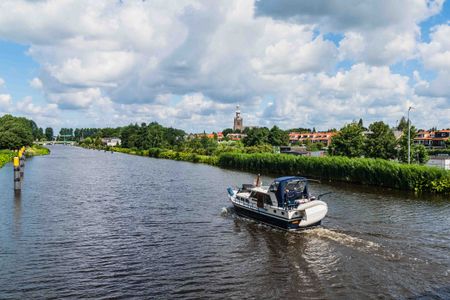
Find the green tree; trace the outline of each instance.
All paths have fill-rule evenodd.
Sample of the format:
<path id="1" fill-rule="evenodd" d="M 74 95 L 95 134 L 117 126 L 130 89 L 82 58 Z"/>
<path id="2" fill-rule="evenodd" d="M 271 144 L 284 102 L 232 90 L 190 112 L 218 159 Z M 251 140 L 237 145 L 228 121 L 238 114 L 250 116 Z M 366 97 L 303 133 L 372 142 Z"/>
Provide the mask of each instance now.
<path id="1" fill-rule="evenodd" d="M 53 134 L 54 136 L 53 129 L 51 127 L 47 127 L 45 130 L 45 137 L 47 141 L 49 141 L 53 140 Z"/>
<path id="2" fill-rule="evenodd" d="M 414 145 L 414 150 L 415 162 L 419 163 L 420 164 L 425 164 L 429 159 L 429 155 L 427 150 L 424 145 Z"/>
<path id="3" fill-rule="evenodd" d="M 408 128 L 408 123 L 405 117 L 403 115 L 397 127 L 397 130 L 403 131 Z"/>
<path id="4" fill-rule="evenodd" d="M 233 133 L 233 129 L 229 128 L 227 128 L 223 130 L 222 133 L 225 138 L 229 133 Z"/>
<path id="5" fill-rule="evenodd" d="M 423 164 L 427 162 L 429 158 L 428 153 L 426 149 L 423 145 L 414 145 L 414 139 L 417 135 L 417 131 L 415 126 L 411 126 L 410 135 L 410 155 L 411 163 L 418 163 Z M 408 163 L 408 128 L 403 130 L 403 134 L 400 140 L 400 148 L 398 152 L 398 159 L 403 162 Z"/>
<path id="6" fill-rule="evenodd" d="M 252 128 L 247 130 L 247 135 L 243 140 L 244 145 L 248 147 L 249 146 L 255 146 L 263 144 L 267 144 L 268 142 L 269 133 L 270 133 L 269 129 L 265 127 L 261 128 Z"/>
<path id="7" fill-rule="evenodd" d="M 14 117 L 10 115 L 5 115 L 0 118 L 0 148 L 7 149 L 17 149 L 23 146 L 27 146 L 32 144 L 34 139 L 33 132 L 34 127 L 38 134 L 38 129 L 35 123 L 32 121 L 22 117 Z"/>
<path id="8" fill-rule="evenodd" d="M 370 132 L 367 136 L 365 143 L 365 156 L 372 158 L 392 159 L 396 157 L 396 140 L 394 135 L 392 131 L 387 124 L 381 121 L 372 123 L 369 127 Z"/>
<path id="9" fill-rule="evenodd" d="M 362 127 L 357 124 L 359 123 L 351 123 L 341 128 L 339 133 L 332 138 L 331 146 L 329 148 L 329 153 L 332 155 L 336 155 L 352 157 L 361 157 L 364 153 L 364 143 L 365 139 Z"/>
<path id="10" fill-rule="evenodd" d="M 289 142 L 289 134 L 285 131 L 282 130 L 276 126 L 273 126 L 270 130 L 268 137 L 268 142 L 273 146 L 278 146 L 287 145 Z"/>

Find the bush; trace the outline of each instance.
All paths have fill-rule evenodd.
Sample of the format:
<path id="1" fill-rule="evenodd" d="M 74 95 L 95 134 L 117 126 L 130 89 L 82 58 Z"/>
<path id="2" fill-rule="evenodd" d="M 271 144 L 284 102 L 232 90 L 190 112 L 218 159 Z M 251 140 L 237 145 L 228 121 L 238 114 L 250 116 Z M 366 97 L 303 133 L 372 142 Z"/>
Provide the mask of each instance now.
<path id="1" fill-rule="evenodd" d="M 231 168 L 262 173 L 298 175 L 323 179 L 333 181 L 343 181 L 353 183 L 386 187 L 405 190 L 412 190 L 418 192 L 450 193 L 450 172 L 441 169 L 417 165 L 407 165 L 381 159 L 355 158 L 341 157 L 317 157 L 295 156 L 280 154 L 243 154 L 227 153 L 219 156 L 217 163 L 220 167 Z"/>

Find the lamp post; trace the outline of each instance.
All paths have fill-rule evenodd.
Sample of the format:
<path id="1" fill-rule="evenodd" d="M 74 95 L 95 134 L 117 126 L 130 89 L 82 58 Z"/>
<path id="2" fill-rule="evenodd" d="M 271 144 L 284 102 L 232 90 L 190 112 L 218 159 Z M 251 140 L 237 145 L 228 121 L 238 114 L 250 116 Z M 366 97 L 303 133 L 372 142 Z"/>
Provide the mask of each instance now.
<path id="1" fill-rule="evenodd" d="M 409 113 L 410 115 L 410 110 L 414 108 L 410 106 L 408 109 L 408 164 L 410 164 L 410 149 L 411 151 L 410 146 L 410 128 L 411 130 L 410 122 Z"/>

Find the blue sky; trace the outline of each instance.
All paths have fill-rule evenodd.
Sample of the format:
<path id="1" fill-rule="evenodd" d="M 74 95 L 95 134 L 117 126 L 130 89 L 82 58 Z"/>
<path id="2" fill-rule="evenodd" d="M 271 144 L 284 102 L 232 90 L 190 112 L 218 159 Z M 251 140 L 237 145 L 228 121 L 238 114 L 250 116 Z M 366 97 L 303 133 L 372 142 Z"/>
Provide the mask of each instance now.
<path id="1" fill-rule="evenodd" d="M 33 118 L 41 127 L 103 127 L 155 121 L 194 132 L 217 131 L 231 126 L 235 106 L 240 103 L 246 125 L 293 127 L 337 128 L 362 117 L 366 123 L 382 120 L 392 125 L 403 116 L 410 105 L 417 107 L 411 119 L 419 127 L 450 127 L 450 1 L 402 0 L 391 2 L 349 0 L 344 3 L 339 1 L 250 0 L 218 1 L 213 4 L 208 1 L 126 1 L 120 5 L 111 1 L 5 1 L 0 2 L 0 112 Z"/>

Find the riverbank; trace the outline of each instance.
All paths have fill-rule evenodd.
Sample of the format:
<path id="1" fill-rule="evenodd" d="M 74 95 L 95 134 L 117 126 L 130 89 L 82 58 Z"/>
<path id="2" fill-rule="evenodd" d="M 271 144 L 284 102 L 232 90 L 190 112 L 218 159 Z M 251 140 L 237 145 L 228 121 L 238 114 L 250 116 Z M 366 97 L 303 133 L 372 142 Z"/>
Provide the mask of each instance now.
<path id="1" fill-rule="evenodd" d="M 31 146 L 33 147 L 27 147 L 25 152 L 26 156 L 39 156 L 46 155 L 50 154 L 50 150 L 47 148 L 42 146 L 36 145 Z"/>
<path id="2" fill-rule="evenodd" d="M 27 149 L 26 150 L 25 154 L 27 157 L 36 156 L 46 155 L 50 154 L 50 150 L 47 148 L 40 146 L 34 145 L 30 147 L 25 148 Z M 17 155 L 17 151 L 7 150 L 0 150 L 0 168 L 4 166 L 7 163 L 11 162 L 13 158 L 13 157 Z"/>
<path id="3" fill-rule="evenodd" d="M 450 194 L 450 171 L 419 165 L 410 165 L 379 159 L 336 157 L 311 157 L 264 153 L 249 154 L 235 153 L 226 153 L 215 156 L 201 155 L 157 148 L 152 148 L 148 150 L 140 150 L 115 147 L 110 147 L 110 151 L 149 157 L 208 164 L 224 168 L 255 172 L 262 174 L 297 175 L 335 182 L 341 182 L 411 191 L 418 193 L 425 192 L 440 194 Z"/>
<path id="4" fill-rule="evenodd" d="M 0 168 L 4 166 L 7 163 L 11 162 L 14 156 L 15 156 L 15 152 L 10 150 L 0 150 Z"/>

